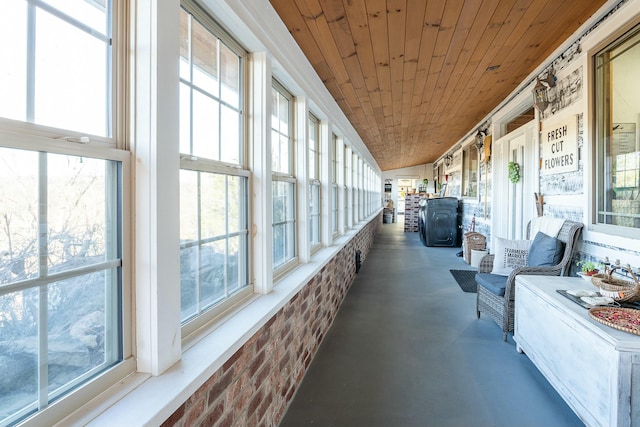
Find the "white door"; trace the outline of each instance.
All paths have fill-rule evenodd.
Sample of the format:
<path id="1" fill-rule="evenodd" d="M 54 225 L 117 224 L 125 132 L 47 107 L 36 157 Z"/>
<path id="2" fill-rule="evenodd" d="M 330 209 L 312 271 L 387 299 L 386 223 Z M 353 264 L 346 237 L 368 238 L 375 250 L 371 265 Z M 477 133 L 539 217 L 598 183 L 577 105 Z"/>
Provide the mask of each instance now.
<path id="1" fill-rule="evenodd" d="M 525 135 L 523 134 L 508 141 L 508 162 L 514 162 L 519 165 L 520 171 L 520 180 L 516 183 L 512 183 L 507 177 L 508 185 L 507 234 L 506 238 L 513 239 L 526 239 L 526 223 L 523 224 L 526 209 L 524 200 L 531 201 L 524 196 L 524 182 L 526 178 L 525 161 Z M 507 163 L 507 172 L 509 167 L 509 163 Z"/>
<path id="2" fill-rule="evenodd" d="M 497 140 L 492 147 L 492 214 L 492 236 L 514 239 L 525 239 L 527 223 L 535 216 L 535 203 L 534 194 L 537 190 L 539 173 L 539 162 L 536 148 L 535 129 L 535 122 L 532 121 Z M 508 168 L 511 161 L 516 162 L 520 169 L 520 180 L 516 183 L 511 183 L 508 177 Z"/>

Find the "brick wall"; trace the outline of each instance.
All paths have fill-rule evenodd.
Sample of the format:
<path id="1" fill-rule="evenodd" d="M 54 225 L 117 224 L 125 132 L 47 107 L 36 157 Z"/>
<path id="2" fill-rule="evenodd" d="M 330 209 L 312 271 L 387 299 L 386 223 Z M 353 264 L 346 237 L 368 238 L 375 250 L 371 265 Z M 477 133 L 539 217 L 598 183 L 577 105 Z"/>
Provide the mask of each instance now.
<path id="1" fill-rule="evenodd" d="M 360 250 L 363 264 L 382 221 L 380 216 L 370 222 L 332 259 L 280 310 L 253 336 L 209 379 L 163 423 L 161 427 L 178 426 L 236 427 L 256 426 L 273 427 L 278 425 L 328 329 L 331 325 L 342 302 L 355 277 L 355 251 Z"/>

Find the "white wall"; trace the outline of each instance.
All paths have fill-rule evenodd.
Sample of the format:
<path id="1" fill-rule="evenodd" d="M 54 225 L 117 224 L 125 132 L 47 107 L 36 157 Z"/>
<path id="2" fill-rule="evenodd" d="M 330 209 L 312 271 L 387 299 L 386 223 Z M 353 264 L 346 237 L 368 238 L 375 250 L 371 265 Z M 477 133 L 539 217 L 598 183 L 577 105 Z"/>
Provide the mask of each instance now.
<path id="1" fill-rule="evenodd" d="M 382 181 L 383 185 L 386 180 L 392 180 L 392 199 L 394 203 L 394 207 L 398 208 L 398 179 L 414 179 L 420 181 L 425 178 L 429 179 L 428 192 L 433 192 L 433 164 L 427 164 L 391 170 L 382 172 Z"/>

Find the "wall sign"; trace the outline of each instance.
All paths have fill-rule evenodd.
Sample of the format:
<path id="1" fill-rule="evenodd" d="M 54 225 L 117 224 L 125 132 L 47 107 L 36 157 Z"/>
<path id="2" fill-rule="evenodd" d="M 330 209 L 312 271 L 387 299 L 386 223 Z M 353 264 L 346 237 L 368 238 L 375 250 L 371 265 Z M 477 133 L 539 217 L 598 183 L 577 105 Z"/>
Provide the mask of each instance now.
<path id="1" fill-rule="evenodd" d="M 556 119 L 544 121 L 542 126 L 541 139 L 542 148 L 541 169 L 541 173 L 547 175 L 574 171 L 578 170 L 578 150 L 577 115 L 572 115 L 564 119 Z"/>

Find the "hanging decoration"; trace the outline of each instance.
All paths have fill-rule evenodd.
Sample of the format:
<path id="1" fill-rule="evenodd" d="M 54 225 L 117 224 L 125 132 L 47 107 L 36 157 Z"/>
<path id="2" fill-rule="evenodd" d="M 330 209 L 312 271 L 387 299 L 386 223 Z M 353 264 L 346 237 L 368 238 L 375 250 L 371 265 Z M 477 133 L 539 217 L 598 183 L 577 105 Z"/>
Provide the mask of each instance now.
<path id="1" fill-rule="evenodd" d="M 487 220 L 487 204 L 488 186 L 489 182 L 488 177 L 488 170 L 489 162 L 491 154 L 491 148 L 492 136 L 488 134 L 484 139 L 483 147 L 484 153 L 484 162 L 485 184 L 484 209 L 484 219 Z"/>
<path id="2" fill-rule="evenodd" d="M 519 182 L 520 180 L 520 167 L 518 163 L 511 161 L 508 165 L 508 179 L 514 184 Z"/>

